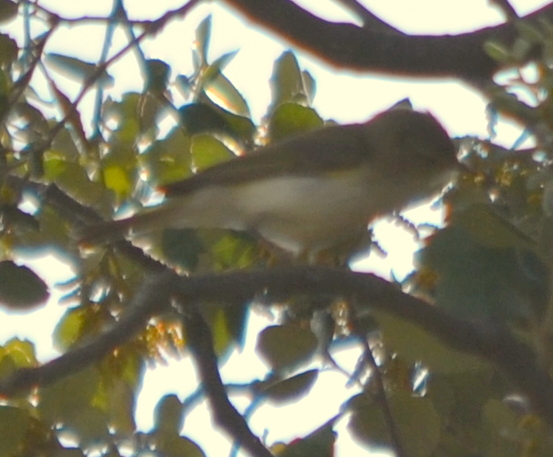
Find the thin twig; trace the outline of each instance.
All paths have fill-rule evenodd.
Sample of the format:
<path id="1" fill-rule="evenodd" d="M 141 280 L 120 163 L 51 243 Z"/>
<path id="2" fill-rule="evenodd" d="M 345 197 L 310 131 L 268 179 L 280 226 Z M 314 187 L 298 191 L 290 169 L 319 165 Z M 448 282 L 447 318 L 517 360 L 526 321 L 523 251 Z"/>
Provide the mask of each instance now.
<path id="1" fill-rule="evenodd" d="M 109 16 L 110 20 L 106 26 L 104 41 L 101 52 L 100 58 L 98 62 L 99 66 L 104 65 L 108 57 L 109 51 L 117 22 L 116 21 L 120 10 L 123 6 L 120 0 L 114 0 L 113 8 Z M 94 105 L 94 109 L 92 119 L 92 123 L 94 130 L 92 134 L 92 138 L 99 138 L 101 135 L 101 111 L 103 100 L 103 88 L 104 84 L 101 78 L 98 83 Z"/>
<path id="2" fill-rule="evenodd" d="M 392 410 L 389 402 L 383 377 L 375 358 L 366 336 L 357 328 L 355 316 L 352 317 L 353 327 L 353 331 L 357 336 L 361 342 L 363 349 L 363 358 L 369 365 L 371 369 L 371 376 L 369 382 L 372 380 L 375 384 L 376 389 L 375 396 L 377 402 L 382 412 L 386 426 L 389 432 L 392 444 L 396 457 L 407 457 L 401 436 L 400 431 L 394 418 Z"/>
<path id="3" fill-rule="evenodd" d="M 508 20 L 513 20 L 519 18 L 518 14 L 514 8 L 510 3 L 509 0 L 489 0 L 489 3 L 494 6 L 498 7 L 505 15 Z"/>
<path id="4" fill-rule="evenodd" d="M 123 56 L 131 49 L 149 36 L 157 33 L 171 20 L 177 17 L 185 15 L 202 0 L 191 0 L 181 7 L 167 12 L 155 20 L 146 22 L 146 30 L 139 35 L 101 65 L 100 64 L 95 72 L 85 83 L 65 115 L 50 131 L 42 146 L 41 150 L 46 150 L 52 143 L 59 132 L 77 109 L 79 104 L 98 79 L 102 76 L 109 66 Z"/>

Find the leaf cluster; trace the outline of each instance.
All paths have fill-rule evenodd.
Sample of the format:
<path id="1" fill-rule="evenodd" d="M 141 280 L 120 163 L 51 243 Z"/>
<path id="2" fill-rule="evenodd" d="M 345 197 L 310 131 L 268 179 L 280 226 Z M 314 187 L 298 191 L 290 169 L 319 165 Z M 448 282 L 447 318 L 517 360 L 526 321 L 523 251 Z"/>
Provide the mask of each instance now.
<path id="1" fill-rule="evenodd" d="M 74 232 L 84 225 L 142 209 L 158 199 L 157 188 L 239 155 L 251 153 L 257 146 L 319 127 L 325 123 L 312 106 L 316 82 L 288 50 L 275 61 L 271 81 L 272 100 L 261 122 L 253 120 L 245 97 L 224 73 L 236 52 L 210 59 L 211 18 L 207 18 L 197 26 L 192 55 L 193 71 L 176 75 L 168 62 L 145 58 L 139 43 L 156 34 L 172 18 L 187 13 L 193 2 L 152 22 L 131 21 L 120 4 L 105 21 L 107 29 L 121 26 L 132 36 L 126 49 L 112 57 L 93 62 L 43 50 L 63 18 L 35 4 L 0 1 L 0 21 L 14 20 L 18 15 L 43 27 L 41 33 L 18 40 L 0 33 L 0 303 L 8 310 L 25 313 L 44 305 L 50 293 L 45 281 L 25 264 L 24 253 L 56 251 L 76 269 L 75 279 L 63 285 L 65 312 L 52 334 L 57 347 L 67 357 L 84 348 L 99 348 L 58 377 L 39 376 L 34 388 L 6 396 L 0 407 L 0 455 L 120 455 L 123 449 L 174 456 L 203 456 L 200 446 L 182 433 L 183 424 L 196 403 L 207 398 L 216 414 L 234 391 L 250 396 L 249 408 L 217 421 L 253 454 L 276 453 L 286 456 L 331 455 L 336 437 L 334 423 L 347 417 L 349 430 L 363 443 L 414 456 L 508 455 L 551 455 L 551 425 L 535 416 L 533 406 L 488 359 L 445 346 L 439 335 L 412 323 L 409 317 L 374 311 L 373 303 L 322 294 L 296 295 L 277 305 L 271 291 L 259 289 L 255 307 L 241 300 L 210 301 L 197 297 L 201 311 L 167 292 L 157 274 L 175 270 L 185 275 L 271 267 L 271 253 L 252 235 L 219 230 L 164 230 L 134 245 L 124 241 L 86 252 L 75 243 Z M 504 329 L 535 356 L 537 367 L 551 373 L 553 305 L 551 293 L 552 240 L 551 107 L 551 26 L 536 29 L 520 23 L 520 38 L 511 49 L 489 42 L 487 52 L 512 67 L 515 75 L 490 89 L 490 112 L 518 120 L 530 142 L 507 149 L 490 139 L 466 138 L 460 141 L 466 171 L 446 194 L 447 224 L 422 239 L 414 273 L 400 284 L 388 284 L 426 298 L 443 312 L 490 334 Z M 310 394 L 327 369 L 337 370 L 352 389 L 339 414 L 307 436 L 289 443 L 263 447 L 246 425 L 255 409 L 269 402 L 285 406 Z M 189 350 L 202 377 L 198 390 L 182 401 L 170 392 L 158 401 L 153 430 L 139 433 L 133 415 L 145 368 L 182 357 Z M 267 377 L 234 387 L 220 379 L 216 362 L 243 345 L 249 315 L 258 306 L 270 311 L 276 323 L 257 334 L 256 353 L 268 366 Z M 33 343 L 14 338 L 0 347 L 0 384 L 14 374 L 53 366 L 38 363 Z M 110 89 L 112 63 L 134 49 L 145 80 L 142 91 L 117 94 Z M 333 359 L 344 345 L 359 356 L 354 367 L 343 368 Z M 535 78 L 526 77 L 527 53 L 537 40 L 546 51 L 532 62 Z M 78 80 L 82 91 L 73 99 L 66 93 L 60 76 Z M 79 105 L 88 91 L 97 95 L 92 115 Z M 111 327 L 120 330 L 119 336 L 102 345 Z M 204 323 L 208 331 L 198 336 L 196 323 Z M 39 88 L 38 80 L 46 81 L 46 93 Z"/>

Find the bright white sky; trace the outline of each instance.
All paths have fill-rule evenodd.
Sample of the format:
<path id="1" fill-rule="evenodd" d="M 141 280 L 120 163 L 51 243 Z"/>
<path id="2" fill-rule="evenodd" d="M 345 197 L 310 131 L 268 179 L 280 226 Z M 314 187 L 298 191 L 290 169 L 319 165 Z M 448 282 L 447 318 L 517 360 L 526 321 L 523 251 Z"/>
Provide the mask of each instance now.
<path id="1" fill-rule="evenodd" d="M 342 122 L 360 121 L 408 96 L 416 108 L 430 111 L 441 120 L 453 136 L 476 135 L 485 138 L 487 123 L 484 101 L 475 93 L 454 81 L 414 81 L 406 79 L 384 79 L 378 76 L 359 75 L 321 65 L 299 51 L 300 64 L 312 73 L 317 82 L 316 108 L 323 118 L 332 118 Z M 251 24 L 221 8 L 218 2 L 200 7 L 187 17 L 184 23 L 174 22 L 155 38 L 143 44 L 147 57 L 165 60 L 181 73 L 191 73 L 191 46 L 196 25 L 209 13 L 213 13 L 212 59 L 235 49 L 241 50 L 224 72 L 244 94 L 255 118 L 260 119 L 269 103 L 270 95 L 268 82 L 274 61 L 288 46 L 264 34 Z M 435 34 L 463 32 L 502 22 L 502 15 L 484 0 L 444 1 L 440 0 L 364 0 L 367 7 L 395 26 L 409 33 Z M 304 435 L 336 413 L 342 401 L 352 394 L 344 389 L 344 377 L 329 373 L 317 388 L 325 401 L 318 395 L 284 409 L 267 407 L 255 414 L 251 421 L 254 432 L 262 434 L 266 427 L 270 429 L 268 441 Z M 160 396 L 168 391 L 177 393 L 182 399 L 194 389 L 197 381 L 191 378 L 189 361 L 183 360 L 166 367 L 160 367 L 148 373 L 144 383 L 150 387 L 142 393 L 137 411 L 141 427 L 146 430 L 152 426 L 152 411 Z M 42 310 L 29 315 L 11 316 L 9 330 L 4 326 L 0 330 L 0 342 L 14 335 L 40 341 L 39 354 L 44 359 L 52 356 L 50 335 L 65 307 L 58 304 L 59 293 L 53 288 L 52 302 Z M 416 243 L 399 228 L 391 224 L 380 224 L 376 236 L 389 254 L 385 259 L 374 255 L 360 267 L 388 274 L 392 268 L 400 277 L 410 271 L 409 253 L 416 249 Z M 46 50 L 77 56 L 84 60 L 97 61 L 104 36 L 98 27 L 90 25 L 63 29 L 54 35 Z M 185 432 L 194 437 L 208 436 L 208 440 L 197 438 L 209 457 L 221 452 L 225 440 L 211 431 L 207 410 L 199 408 L 185 423 Z M 84 2 L 65 0 L 43 0 L 41 4 L 66 16 L 107 15 L 112 6 L 111 0 Z M 154 18 L 182 4 L 184 0 L 126 0 L 125 5 L 132 18 Z M 115 90 L 124 91 L 141 88 L 138 69 L 131 56 L 115 64 L 110 71 L 116 80 Z M 264 367 L 252 357 L 231 357 L 221 371 L 231 377 L 240 372 L 242 382 L 263 374 Z M 350 16 L 339 11 L 330 0 L 295 0 L 311 9 L 315 7 L 321 16 L 338 21 L 352 20 Z M 549 2 L 544 0 L 510 0 L 521 16 Z M 440 221 L 440 212 L 429 213 L 427 209 L 410 211 L 407 216 L 416 220 Z M 517 132 L 506 124 L 498 129 L 499 139 L 510 146 L 517 138 Z M 49 273 L 54 269 L 51 259 L 46 265 L 40 262 L 32 263 L 38 271 L 54 281 Z M 80 85 L 60 77 L 68 94 L 76 94 Z M 72 272 L 61 264 L 57 268 L 57 280 L 71 278 Z M 366 450 L 353 450 L 346 440 L 338 444 L 338 455 Z M 115 35 L 114 52 L 127 42 L 125 35 L 120 31 Z M 21 32 L 20 23 L 6 28 L 15 35 Z M 350 367 L 356 360 L 346 354 L 342 362 Z M 245 351 L 251 353 L 255 342 L 251 337 Z M 82 106 L 92 107 L 90 96 Z"/>

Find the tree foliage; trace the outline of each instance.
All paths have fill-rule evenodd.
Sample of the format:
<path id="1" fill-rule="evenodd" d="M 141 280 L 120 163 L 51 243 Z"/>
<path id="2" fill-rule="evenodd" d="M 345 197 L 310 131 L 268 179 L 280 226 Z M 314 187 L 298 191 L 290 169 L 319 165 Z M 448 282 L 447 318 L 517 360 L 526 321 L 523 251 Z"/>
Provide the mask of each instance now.
<path id="1" fill-rule="evenodd" d="M 0 32 L 0 301 L 5 309 L 27 313 L 42 306 L 50 293 L 44 281 L 21 261 L 23 253 L 56 250 L 75 269 L 75 278 L 65 286 L 64 314 L 52 334 L 61 356 L 40 364 L 33 342 L 13 338 L 0 346 L 0 456 L 46 455 L 50 456 L 139 454 L 147 451 L 166 456 L 203 456 L 200 446 L 182 433 L 182 423 L 200 399 L 208 401 L 215 423 L 250 455 L 295 457 L 332 455 L 339 419 L 363 444 L 388 448 L 401 456 L 550 456 L 552 449 L 553 402 L 552 351 L 553 298 L 551 293 L 553 186 L 551 167 L 553 128 L 551 99 L 553 34 L 550 4 L 527 18 L 518 18 L 505 1 L 498 2 L 507 12 L 505 24 L 458 37 L 412 37 L 392 28 L 355 2 L 349 2 L 366 26 L 327 23 L 288 0 L 228 0 L 238 11 L 334 65 L 371 71 L 417 75 L 454 76 L 472 84 L 489 99 L 492 131 L 497 116 L 511 117 L 522 126 L 528 142 L 506 149 L 489 139 L 459 138 L 460 158 L 466 170 L 443 197 L 447 210 L 446 226 L 425 231 L 409 227 L 422 237 L 414 272 L 400 284 L 348 270 L 346 260 L 360 248 L 354 243 L 329 253 L 341 267 L 275 265 L 270 251 L 252 235 L 221 230 L 166 230 L 132 242 L 123 240 L 89 250 L 78 244 L 75 235 L 82 228 L 125 211 L 138 211 L 156 200 L 156 188 L 267 143 L 322 126 L 325 122 L 312 105 L 316 81 L 288 50 L 275 61 L 271 80 L 272 100 L 260 126 L 252 119 L 246 99 L 224 73 L 235 52 L 209 59 L 210 17 L 197 24 L 191 74 L 175 74 L 168 62 L 144 57 L 140 44 L 197 6 L 194 0 L 151 21 L 131 20 L 118 0 L 107 18 L 64 18 L 32 2 L 0 1 L 0 20 L 34 23 L 19 40 Z M 321 418 L 320 428 L 289 443 L 266 443 L 252 433 L 247 421 L 256 407 L 268 401 L 284 405 L 311 394 L 321 372 L 336 369 L 354 389 L 335 417 Z M 146 367 L 187 356 L 193 359 L 201 384 L 187 400 L 170 393 L 159 400 L 152 431 L 138 432 L 133 411 Z M 233 349 L 242 346 L 251 308 L 268 310 L 280 318 L 257 335 L 257 355 L 270 367 L 265 379 L 253 379 L 240 387 L 252 405 L 240 413 L 232 402 L 232 388 L 219 372 L 219 362 Z M 77 27 L 91 20 L 107 25 L 104 49 L 98 62 L 44 51 L 50 39 L 62 24 Z M 144 83 L 142 91 L 117 94 L 110 89 L 112 64 L 136 50 Z M 339 341 L 349 341 L 360 357 L 354 370 L 342 370 L 331 357 Z M 126 30 L 130 39 L 122 50 L 109 54 L 111 37 L 116 27 Z M 69 98 L 55 72 L 70 76 L 81 84 L 79 94 Z M 97 98 L 91 114 L 81 109 L 82 98 L 91 91 Z M 493 82 L 495 72 L 509 70 L 503 84 Z M 319 37 L 336 36 L 335 47 Z"/>

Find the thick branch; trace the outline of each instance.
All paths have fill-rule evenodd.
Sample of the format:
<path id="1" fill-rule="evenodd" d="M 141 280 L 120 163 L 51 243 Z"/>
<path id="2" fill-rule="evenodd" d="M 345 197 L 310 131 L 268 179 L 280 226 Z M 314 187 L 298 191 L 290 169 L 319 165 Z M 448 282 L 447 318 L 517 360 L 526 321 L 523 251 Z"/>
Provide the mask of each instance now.
<path id="1" fill-rule="evenodd" d="M 162 297 L 174 292 L 184 301 L 199 304 L 212 300 L 221 304 L 247 303 L 262 291 L 268 291 L 272 299 L 285 299 L 296 294 L 325 294 L 356 298 L 356 303 L 368 303 L 371 307 L 393 314 L 418 325 L 454 349 L 473 354 L 487 360 L 503 371 L 517 389 L 528 397 L 534 409 L 553 425 L 553 381 L 537 363 L 535 354 L 527 347 L 517 342 L 507 330 L 486 325 L 479 326 L 450 316 L 437 307 L 404 293 L 392 284 L 373 275 L 324 268 L 308 267 L 283 268 L 252 272 L 242 272 L 182 278 L 168 271 L 165 266 L 146 256 L 143 252 L 125 240 L 115 244 L 121 253 L 140 263 L 154 278 L 140 290 L 129 305 L 129 309 L 134 311 L 125 316 L 110 330 L 85 346 L 74 350 L 38 368 L 21 370 L 0 381 L 0 394 L 8 395 L 38 385 L 48 384 L 75 370 L 74 363 L 81 368 L 97 360 L 112 349 L 130 339 L 156 310 L 155 303 L 167 302 Z M 11 177 L 13 185 L 20 185 L 39 193 L 66 218 L 74 224 L 98 220 L 98 215 L 75 201 L 54 186 L 47 186 Z"/>
<path id="2" fill-rule="evenodd" d="M 151 304 L 154 296 L 157 303 L 164 302 L 157 294 L 176 294 L 183 303 L 200 304 L 209 301 L 218 302 L 223 306 L 229 303 L 246 302 L 254 298 L 261 291 L 266 291 L 272 299 L 284 299 L 299 293 L 306 294 L 326 294 L 354 298 L 359 303 L 368 303 L 371 307 L 405 319 L 419 326 L 452 348 L 475 355 L 490 362 L 503 372 L 519 392 L 527 397 L 533 409 L 553 426 L 553 381 L 537 362 L 535 354 L 526 346 L 517 341 L 507 329 L 483 325 L 479 326 L 450 316 L 442 310 L 403 292 L 392 284 L 374 275 L 319 267 L 298 267 L 278 268 L 254 272 L 240 272 L 183 278 L 172 275 L 162 275 L 134 298 Z M 99 358 L 88 359 L 89 353 L 83 348 L 71 352 L 39 368 L 22 370 L 2 380 L 0 384 L 0 393 L 7 395 L 38 384 L 43 385 L 60 378 L 55 372 L 63 367 L 69 368 L 68 360 L 74 360 L 81 368 Z M 106 338 L 106 347 L 99 341 L 95 354 L 103 353 L 128 339 L 150 313 L 158 309 L 144 304 L 148 311 L 130 325 L 123 317 L 118 325 L 128 325 L 132 328 L 122 336 L 119 327 L 110 330 L 97 339 Z M 130 309 L 142 306 L 135 303 L 130 305 Z M 139 297 L 146 294 L 150 299 Z"/>
<path id="3" fill-rule="evenodd" d="M 431 306 L 426 302 L 403 292 L 392 284 L 372 274 L 354 273 L 347 271 L 313 267 L 295 267 L 253 272 L 243 272 L 187 278 L 179 283 L 179 297 L 195 303 L 214 301 L 222 304 L 249 300 L 261 291 L 266 290 L 272 299 L 284 299 L 295 294 L 325 294 L 356 298 L 357 302 L 368 303 L 371 307 L 405 319 L 419 326 L 452 348 L 475 355 L 493 364 L 504 373 L 518 391 L 527 397 L 534 410 L 553 426 L 553 381 L 537 362 L 535 354 L 526 346 L 517 341 L 507 329 L 475 324 L 450 316 L 438 307 Z"/>
<path id="4" fill-rule="evenodd" d="M 413 76 L 440 77 L 456 77 L 471 81 L 488 79 L 500 68 L 500 64 L 488 56 L 483 49 L 483 44 L 490 39 L 497 40 L 510 46 L 518 35 L 512 22 L 463 34 L 439 36 L 406 35 L 385 32 L 379 20 L 374 27 L 366 21 L 364 27 L 346 23 L 336 23 L 323 20 L 298 6 L 290 0 L 224 0 L 247 17 L 262 27 L 270 30 L 291 43 L 307 51 L 333 66 L 360 71 Z M 553 5 L 548 5 L 524 18 L 530 22 L 537 23 L 538 18 L 553 20 Z M 535 57 L 540 50 L 537 46 L 531 55 Z"/>

